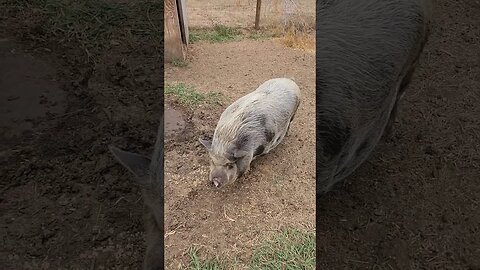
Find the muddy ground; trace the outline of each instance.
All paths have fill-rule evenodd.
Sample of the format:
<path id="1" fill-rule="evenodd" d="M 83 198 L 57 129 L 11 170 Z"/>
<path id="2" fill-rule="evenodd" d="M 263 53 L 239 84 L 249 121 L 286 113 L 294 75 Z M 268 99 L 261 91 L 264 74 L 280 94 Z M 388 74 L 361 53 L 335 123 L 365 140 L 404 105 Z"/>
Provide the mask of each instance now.
<path id="1" fill-rule="evenodd" d="M 161 64 L 163 60 L 158 49 L 159 44 L 138 23 L 138 18 L 118 17 L 120 21 L 107 31 L 87 40 L 78 40 L 93 29 L 84 26 L 106 20 L 113 13 L 134 10 L 125 3 L 112 9 L 80 6 L 95 15 L 94 19 L 82 13 L 67 12 L 62 15 L 81 14 L 83 21 L 77 26 L 73 20 L 64 29 L 62 23 L 73 18 L 55 17 L 58 21 L 49 21 L 48 10 L 35 6 L 23 6 L 23 1 L 0 1 L 0 195 L 0 269 L 138 269 L 142 261 L 144 251 L 142 210 L 143 206 L 140 192 L 128 173 L 113 160 L 107 149 L 108 143 L 148 155 L 155 141 L 160 109 L 160 90 L 163 82 Z M 153 21 L 163 15 L 151 9 L 148 16 Z M 143 10 L 138 10 L 142 18 L 148 18 Z M 94 42 L 103 43 L 99 47 Z"/>
<path id="2" fill-rule="evenodd" d="M 319 255 L 317 259 L 323 269 L 480 269 L 480 106 L 480 16 L 480 1 L 458 1 L 436 0 L 434 14 L 434 28 L 412 82 L 401 105 L 393 142 L 383 143 L 376 150 L 374 154 L 344 185 L 340 185 L 319 202 L 317 231 Z"/>
<path id="3" fill-rule="evenodd" d="M 165 237 L 166 269 L 174 269 L 189 262 L 186 255 L 190 247 L 201 248 L 202 256 L 210 257 L 215 256 L 232 261 L 238 259 L 238 269 L 248 262 L 253 248 L 279 229 L 288 227 L 312 231 L 315 223 L 315 120 L 313 116 L 315 111 L 315 54 L 284 47 L 278 40 L 242 40 L 228 43 L 199 42 L 192 45 L 188 67 L 177 68 L 169 64 L 165 65 L 165 83 L 173 85 L 180 82 L 195 88 L 200 93 L 216 92 L 222 95 L 222 103 L 218 105 L 207 104 L 201 107 L 192 109 L 181 105 L 174 97 L 166 96 L 166 123 L 175 123 L 182 114 L 180 128 L 167 128 L 166 133 L 165 158 Z M 197 139 L 203 136 L 212 136 L 221 112 L 232 102 L 253 90 L 266 80 L 285 76 L 294 78 L 301 90 L 302 101 L 288 134 L 283 143 L 270 153 L 254 162 L 250 174 L 225 189 L 217 190 L 208 180 L 209 164 L 208 155 Z"/>

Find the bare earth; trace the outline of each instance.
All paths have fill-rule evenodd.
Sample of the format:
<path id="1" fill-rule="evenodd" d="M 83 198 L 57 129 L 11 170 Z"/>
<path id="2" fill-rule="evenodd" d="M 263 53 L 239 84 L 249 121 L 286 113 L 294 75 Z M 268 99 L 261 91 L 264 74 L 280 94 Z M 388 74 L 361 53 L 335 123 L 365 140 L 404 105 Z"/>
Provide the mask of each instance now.
<path id="1" fill-rule="evenodd" d="M 287 226 L 312 230 L 315 223 L 315 146 L 315 60 L 313 54 L 287 48 L 275 41 L 257 41 L 246 40 L 222 44 L 200 43 L 192 45 L 192 62 L 185 68 L 177 68 L 166 64 L 165 83 L 183 82 L 194 87 L 197 91 L 205 93 L 211 91 L 223 93 L 224 99 L 223 105 L 206 105 L 198 109 L 192 110 L 181 106 L 172 98 L 167 98 L 166 123 L 179 118 L 172 111 L 181 112 L 186 122 L 183 128 L 167 130 L 165 181 L 166 263 L 167 269 L 175 269 L 186 262 L 185 252 L 192 246 L 203 248 L 205 253 L 231 259 L 235 257 L 243 261 L 248 260 L 253 247 L 276 230 Z M 217 191 L 208 181 L 208 155 L 197 139 L 203 135 L 212 135 L 221 112 L 233 101 L 253 90 L 269 78 L 284 77 L 294 77 L 302 92 L 302 101 L 288 135 L 282 144 L 272 152 L 254 162 L 250 174 L 224 190 Z"/>
<path id="2" fill-rule="evenodd" d="M 141 194 L 128 173 L 111 158 L 106 146 L 111 143 L 128 150 L 149 154 L 155 140 L 159 111 L 158 87 L 161 83 L 158 53 L 147 41 L 130 44 L 119 37 L 120 43 L 101 54 L 95 70 L 89 76 L 91 65 L 85 65 L 86 53 L 75 44 L 60 46 L 50 38 L 39 13 L 17 12 L 1 7 L 0 15 L 0 269 L 139 269 L 144 253 Z M 381 144 L 374 155 L 355 175 L 320 202 L 317 214 L 320 256 L 317 260 L 324 269 L 480 269 L 479 153 L 480 129 L 480 64 L 478 58 L 480 30 L 480 3 L 475 0 L 448 1 L 437 0 L 434 19 L 435 27 L 411 86 L 402 105 L 393 142 Z M 223 106 L 213 106 L 192 112 L 169 99 L 167 105 L 184 114 L 185 130 L 167 138 L 167 194 L 176 194 L 177 198 L 167 202 L 167 261 L 175 266 L 186 261 L 184 253 L 187 247 L 197 244 L 213 244 L 206 247 L 246 258 L 251 247 L 280 226 L 312 226 L 315 213 L 313 188 L 314 98 L 314 56 L 284 48 L 272 41 L 258 43 L 243 41 L 221 45 L 194 45 L 194 61 L 186 68 L 167 67 L 167 79 L 187 82 L 201 91 L 221 91 L 227 99 Z M 288 137 L 275 151 L 254 163 L 250 176 L 224 192 L 216 192 L 207 185 L 206 154 L 196 142 L 198 136 L 212 133 L 217 119 L 224 107 L 268 78 L 285 75 L 293 75 L 304 93 L 304 101 Z"/>

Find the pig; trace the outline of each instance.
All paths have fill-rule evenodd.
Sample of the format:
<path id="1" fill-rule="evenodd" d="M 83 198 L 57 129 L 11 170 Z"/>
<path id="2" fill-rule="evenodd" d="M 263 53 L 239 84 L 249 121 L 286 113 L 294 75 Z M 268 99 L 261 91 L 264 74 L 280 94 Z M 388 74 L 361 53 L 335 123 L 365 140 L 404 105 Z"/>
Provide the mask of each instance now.
<path id="1" fill-rule="evenodd" d="M 267 154 L 281 143 L 288 132 L 300 103 L 300 90 L 298 86 L 293 80 L 286 78 L 275 78 L 266 81 L 254 91 L 242 97 L 227 107 L 221 115 L 214 132 L 213 139 L 199 139 L 200 143 L 207 149 L 210 159 L 210 171 L 209 178 L 215 187 L 220 188 L 232 183 L 240 177 L 245 175 L 250 169 L 251 162 L 260 156 Z"/>
<path id="2" fill-rule="evenodd" d="M 143 270 L 157 270 L 164 269 L 164 261 L 163 204 L 163 190 L 164 176 L 163 172 L 164 162 L 164 157 L 163 148 L 164 143 L 163 114 L 162 114 L 153 153 L 151 158 L 142 155 L 121 150 L 113 145 L 109 145 L 109 149 L 118 162 L 131 172 L 135 179 L 135 182 L 141 187 L 143 200 L 146 207 L 144 219 L 146 231 L 146 241 L 147 246 L 146 253 L 144 257 Z"/>
<path id="3" fill-rule="evenodd" d="M 317 26 L 316 30 L 317 44 L 316 96 L 317 164 L 317 196 L 320 197 L 332 189 L 335 184 L 345 179 L 365 161 L 383 136 L 389 137 L 396 117 L 399 103 L 409 83 L 429 34 L 430 2 L 423 0 L 326 0 L 317 2 Z"/>

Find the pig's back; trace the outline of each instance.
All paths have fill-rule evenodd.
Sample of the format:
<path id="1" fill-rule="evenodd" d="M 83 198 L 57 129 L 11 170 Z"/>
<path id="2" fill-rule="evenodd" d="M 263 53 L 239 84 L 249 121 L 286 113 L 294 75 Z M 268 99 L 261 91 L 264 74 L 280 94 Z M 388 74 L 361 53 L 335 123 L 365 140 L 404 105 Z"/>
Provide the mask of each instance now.
<path id="1" fill-rule="evenodd" d="M 320 183 L 319 187 L 325 185 L 329 186 L 333 181 L 338 181 L 347 176 L 366 159 L 382 135 L 395 101 L 402 74 L 419 48 L 426 31 L 426 0 L 326 0 L 318 1 L 317 14 L 318 21 L 317 32 L 317 64 L 316 91 L 317 107 L 316 111 L 317 127 L 317 179 Z"/>
<path id="2" fill-rule="evenodd" d="M 253 149 L 264 143 L 273 134 L 278 134 L 289 122 L 292 116 L 295 112 L 300 102 L 300 91 L 298 85 L 290 79 L 284 78 L 277 78 L 268 80 L 262 84 L 254 91 L 242 97 L 230 105 L 222 114 L 215 130 L 214 141 L 213 145 L 220 146 L 221 149 L 227 149 L 233 143 L 240 143 L 244 142 L 243 149 Z"/>

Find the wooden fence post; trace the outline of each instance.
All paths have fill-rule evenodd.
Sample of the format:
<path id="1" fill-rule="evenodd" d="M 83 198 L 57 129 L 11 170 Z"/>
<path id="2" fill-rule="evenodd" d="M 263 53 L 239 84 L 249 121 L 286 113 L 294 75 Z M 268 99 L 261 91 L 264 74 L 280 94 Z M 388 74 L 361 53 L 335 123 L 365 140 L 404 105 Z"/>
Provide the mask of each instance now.
<path id="1" fill-rule="evenodd" d="M 177 3 L 179 7 L 179 19 L 181 30 L 182 35 L 182 39 L 185 45 L 188 46 L 189 42 L 189 37 L 188 24 L 186 6 L 186 0 L 177 0 Z"/>
<path id="2" fill-rule="evenodd" d="M 164 43 L 165 47 L 164 52 L 165 53 L 164 57 L 166 62 L 169 62 L 176 59 L 179 60 L 186 60 L 186 47 L 185 43 L 182 39 L 182 28 L 180 25 L 179 10 L 177 7 L 177 0 L 164 0 Z"/>
<path id="3" fill-rule="evenodd" d="M 261 8 L 261 0 L 257 0 L 256 10 L 255 25 L 255 29 L 259 29 L 260 14 Z"/>

